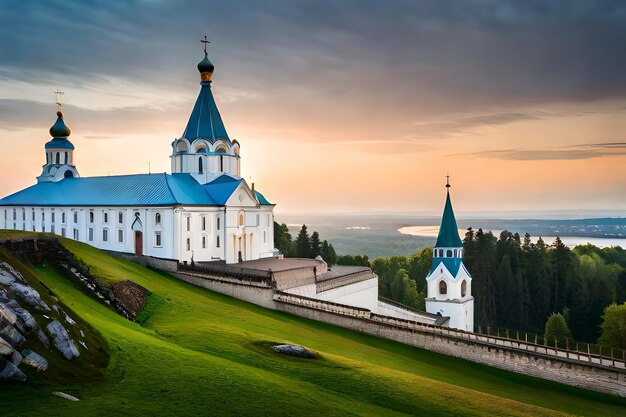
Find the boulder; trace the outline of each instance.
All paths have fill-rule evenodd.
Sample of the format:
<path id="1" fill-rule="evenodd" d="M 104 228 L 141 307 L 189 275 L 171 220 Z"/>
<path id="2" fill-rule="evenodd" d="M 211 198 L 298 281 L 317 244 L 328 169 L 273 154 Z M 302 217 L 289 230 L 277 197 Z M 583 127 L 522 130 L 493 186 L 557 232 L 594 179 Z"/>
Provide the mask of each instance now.
<path id="1" fill-rule="evenodd" d="M 50 348 L 50 341 L 48 337 L 44 332 L 44 331 L 40 329 L 37 333 L 37 336 L 42 343 L 45 347 L 45 348 L 49 350 Z"/>
<path id="2" fill-rule="evenodd" d="M 3 318 L 6 323 L 7 323 L 11 325 L 14 325 L 17 319 L 17 317 L 13 310 L 6 304 L 2 303 L 0 303 L 0 320 L 1 322 Z"/>
<path id="3" fill-rule="evenodd" d="M 68 332 L 59 321 L 56 320 L 48 324 L 47 328 L 54 342 L 54 346 L 59 350 L 65 359 L 70 360 L 75 358 L 80 355 L 78 349 L 73 341 L 70 337 Z"/>
<path id="4" fill-rule="evenodd" d="M 13 363 L 0 358 L 0 380 L 5 380 L 26 381 L 26 375 L 13 364 Z"/>
<path id="5" fill-rule="evenodd" d="M 48 368 L 48 364 L 47 360 L 40 355 L 28 349 L 22 351 L 23 358 L 22 362 L 34 368 L 38 371 L 45 370 Z"/>
<path id="6" fill-rule="evenodd" d="M 14 350 L 10 343 L 6 341 L 1 337 L 0 338 L 0 355 L 7 355 L 7 356 L 12 354 Z"/>
<path id="7" fill-rule="evenodd" d="M 15 278 L 6 274 L 2 272 L 0 272 L 0 285 L 5 285 L 9 286 L 15 282 Z"/>
<path id="8" fill-rule="evenodd" d="M 29 311 L 21 307 L 14 300 L 6 305 L 11 306 L 12 311 L 15 313 L 19 320 L 22 324 L 26 332 L 30 332 L 38 327 L 37 323 L 35 319 Z"/>
<path id="9" fill-rule="evenodd" d="M 8 301 L 8 297 L 7 292 L 6 290 L 0 289 L 0 302 L 6 302 Z"/>
<path id="10" fill-rule="evenodd" d="M 22 361 L 23 358 L 21 354 L 16 349 L 11 356 L 11 361 L 15 366 L 19 366 L 19 365 Z"/>
<path id="11" fill-rule="evenodd" d="M 29 286 L 16 282 L 11 285 L 10 289 L 15 293 L 28 304 L 34 307 L 45 310 L 50 311 L 50 307 L 42 300 L 40 294 L 34 289 Z"/>
<path id="12" fill-rule="evenodd" d="M 4 338 L 8 342 L 13 346 L 19 346 L 27 340 L 22 335 L 14 326 L 8 324 L 0 329 L 0 337 Z"/>
<path id="13" fill-rule="evenodd" d="M 313 359 L 318 357 L 318 355 L 312 351 L 302 346 L 287 344 L 281 344 L 283 345 L 278 345 L 271 347 L 274 351 L 292 356 L 294 356 L 309 359 Z"/>

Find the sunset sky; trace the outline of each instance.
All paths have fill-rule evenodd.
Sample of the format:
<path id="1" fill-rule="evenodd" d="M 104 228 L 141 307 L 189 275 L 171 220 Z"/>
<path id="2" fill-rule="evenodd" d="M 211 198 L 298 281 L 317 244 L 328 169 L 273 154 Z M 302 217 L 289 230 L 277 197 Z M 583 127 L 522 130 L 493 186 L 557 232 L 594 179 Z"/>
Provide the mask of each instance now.
<path id="1" fill-rule="evenodd" d="M 212 87 L 229 135 L 241 142 L 242 174 L 277 205 L 276 212 L 387 212 L 434 213 L 441 211 L 446 173 L 450 172 L 455 206 L 459 212 L 545 210 L 623 210 L 626 216 L 626 2 L 620 1 L 315 1 L 22 1 L 7 0 L 0 4 L 0 196 L 33 184 L 45 160 L 43 149 L 56 112 L 52 90 L 62 88 L 65 119 L 72 130 L 76 166 L 82 176 L 148 172 L 170 172 L 170 142 L 181 135 L 200 87 L 196 64 L 203 58 L 200 37 L 210 38 L 209 57 L 216 66 Z"/>

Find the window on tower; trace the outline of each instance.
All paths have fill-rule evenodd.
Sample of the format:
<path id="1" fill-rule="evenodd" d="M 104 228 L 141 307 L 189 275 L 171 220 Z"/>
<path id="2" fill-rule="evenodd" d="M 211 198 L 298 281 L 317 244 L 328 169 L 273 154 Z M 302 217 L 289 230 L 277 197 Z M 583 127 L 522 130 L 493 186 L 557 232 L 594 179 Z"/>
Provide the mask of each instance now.
<path id="1" fill-rule="evenodd" d="M 461 296 L 464 297 L 466 296 L 467 292 L 467 281 L 465 280 L 463 280 L 461 286 Z"/>
<path id="2" fill-rule="evenodd" d="M 439 293 L 442 295 L 446 295 L 447 293 L 447 286 L 446 282 L 442 280 L 442 281 L 439 282 Z"/>
<path id="3" fill-rule="evenodd" d="M 161 222 L 161 214 L 157 212 L 155 215 L 155 224 L 160 224 Z"/>
<path id="4" fill-rule="evenodd" d="M 446 257 L 452 257 L 453 255 L 452 249 L 451 251 L 449 248 L 446 252 Z"/>
<path id="5" fill-rule="evenodd" d="M 201 175 L 203 172 L 203 164 L 202 157 L 198 157 L 198 171 Z"/>

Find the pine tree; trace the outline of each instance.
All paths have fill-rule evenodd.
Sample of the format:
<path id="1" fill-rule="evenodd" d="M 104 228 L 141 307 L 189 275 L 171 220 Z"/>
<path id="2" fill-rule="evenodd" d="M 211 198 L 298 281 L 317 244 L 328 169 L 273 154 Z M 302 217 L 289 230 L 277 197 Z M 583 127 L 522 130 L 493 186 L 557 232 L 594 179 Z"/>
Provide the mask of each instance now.
<path id="1" fill-rule="evenodd" d="M 274 222 L 274 247 L 280 251 L 285 257 L 290 257 L 294 255 L 294 250 L 293 246 L 292 237 L 286 224 L 279 224 L 276 222 Z"/>
<path id="2" fill-rule="evenodd" d="M 337 261 L 337 256 L 334 249 L 331 244 L 329 244 L 327 240 L 322 241 L 321 251 L 321 255 L 324 260 L 328 265 L 329 266 L 335 265 Z"/>
<path id="3" fill-rule="evenodd" d="M 562 311 L 566 305 L 569 286 L 575 271 L 575 257 L 568 248 L 564 245 L 559 237 L 557 237 L 553 244 L 553 248 L 550 252 L 551 264 L 551 277 L 552 287 L 551 291 L 552 299 L 552 311 Z"/>
<path id="4" fill-rule="evenodd" d="M 306 225 L 303 225 L 300 231 L 296 240 L 296 257 L 301 258 L 309 258 L 311 251 L 311 240 L 308 234 Z"/>
<path id="5" fill-rule="evenodd" d="M 322 254 L 322 244 L 320 240 L 320 237 L 317 231 L 316 232 L 315 230 L 311 236 L 310 246 L 311 245 L 310 253 L 309 257 L 314 258 Z"/>
<path id="6" fill-rule="evenodd" d="M 476 232 L 474 245 L 475 251 L 474 258 L 472 263 L 473 268 L 470 272 L 472 276 L 472 290 L 475 300 L 475 310 L 476 324 L 483 327 L 492 326 L 496 323 L 495 320 L 496 309 L 495 304 L 495 292 L 494 277 L 496 270 L 496 240 L 491 232 L 483 233 L 482 228 Z"/>

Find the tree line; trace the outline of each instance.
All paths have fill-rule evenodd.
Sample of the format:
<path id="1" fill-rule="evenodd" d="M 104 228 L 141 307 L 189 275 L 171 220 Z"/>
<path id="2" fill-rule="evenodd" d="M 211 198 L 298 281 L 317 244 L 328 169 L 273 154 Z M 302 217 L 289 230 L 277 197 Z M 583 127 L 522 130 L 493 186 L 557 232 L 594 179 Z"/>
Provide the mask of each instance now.
<path id="1" fill-rule="evenodd" d="M 320 255 L 330 267 L 338 262 L 338 257 L 334 248 L 326 239 L 322 241 L 319 234 L 316 230 L 309 236 L 307 225 L 302 226 L 295 241 L 293 240 L 288 227 L 285 223 L 281 224 L 274 222 L 274 238 L 275 246 L 285 257 L 306 258 L 315 258 Z"/>

